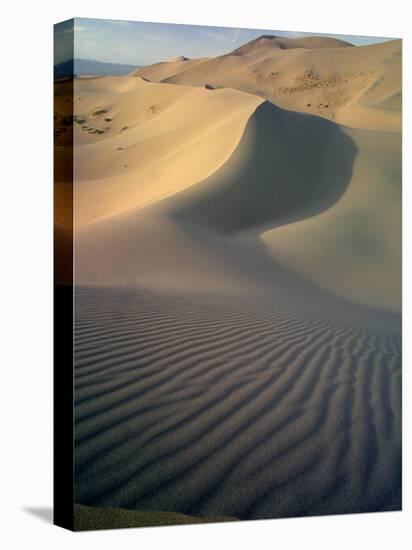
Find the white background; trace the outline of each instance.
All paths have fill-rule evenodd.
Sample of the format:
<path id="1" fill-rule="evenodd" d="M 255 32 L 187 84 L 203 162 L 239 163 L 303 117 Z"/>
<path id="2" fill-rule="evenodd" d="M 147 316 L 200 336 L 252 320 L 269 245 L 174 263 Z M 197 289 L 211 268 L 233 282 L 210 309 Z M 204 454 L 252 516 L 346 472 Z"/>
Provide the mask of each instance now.
<path id="1" fill-rule="evenodd" d="M 22 548 L 63 549 L 76 547 L 80 549 L 177 548 L 248 548 L 360 549 L 407 548 L 406 537 L 412 535 L 409 490 L 410 479 L 406 458 L 410 459 L 411 435 L 405 414 L 404 447 L 404 512 L 331 517 L 247 522 L 233 524 L 105 531 L 73 534 L 51 525 L 52 485 L 52 23 L 73 17 L 109 18 L 353 34 L 404 37 L 404 213 L 410 212 L 410 172 L 407 151 L 410 157 L 410 44 L 411 34 L 407 0 L 284 1 L 242 0 L 166 0 L 132 1 L 72 0 L 68 2 L 10 2 L 2 6 L 0 39 L 2 43 L 0 120 L 2 145 L 0 222 L 1 268 L 0 420 L 1 424 L 0 455 L 0 544 L 4 549 Z M 410 294 L 404 284 L 404 395 L 408 396 L 410 388 L 408 340 L 410 336 Z M 404 214 L 404 282 L 409 261 L 408 248 L 410 225 Z"/>

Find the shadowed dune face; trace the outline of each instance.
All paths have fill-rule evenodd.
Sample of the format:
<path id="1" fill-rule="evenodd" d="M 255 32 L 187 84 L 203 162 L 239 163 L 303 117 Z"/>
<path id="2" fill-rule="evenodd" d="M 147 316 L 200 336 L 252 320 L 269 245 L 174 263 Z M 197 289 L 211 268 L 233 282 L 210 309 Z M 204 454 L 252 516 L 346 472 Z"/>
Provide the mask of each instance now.
<path id="1" fill-rule="evenodd" d="M 344 129 L 355 143 L 358 151 L 354 164 L 350 184 L 341 198 L 333 207 L 316 216 L 308 217 L 297 222 L 263 232 L 260 237 L 271 257 L 293 271 L 298 272 L 322 287 L 357 303 L 363 303 L 394 312 L 401 312 L 402 304 L 402 220 L 400 207 L 402 190 L 401 181 L 401 134 L 388 132 L 372 132 Z"/>
<path id="2" fill-rule="evenodd" d="M 350 182 L 353 163 L 357 149 L 351 138 L 336 125 L 317 117 L 292 113 L 281 109 L 268 102 L 259 106 L 249 121 L 236 151 L 222 168 L 194 188 L 175 196 L 175 207 L 172 199 L 166 207 L 175 218 L 206 226 L 211 230 L 229 234 L 246 230 L 261 231 L 262 226 L 275 227 L 315 215 L 330 207 L 342 196 Z"/>
<path id="3" fill-rule="evenodd" d="M 200 181 L 215 171 L 230 157 L 240 140 L 249 117 L 263 100 L 259 97 L 234 90 L 209 90 L 183 86 L 146 82 L 134 77 L 122 79 L 112 79 L 107 83 L 108 91 L 104 94 L 102 80 L 75 82 L 77 115 L 84 124 L 76 124 L 75 138 L 77 145 L 76 158 L 75 214 L 77 227 L 122 214 L 134 208 L 146 206 Z"/>

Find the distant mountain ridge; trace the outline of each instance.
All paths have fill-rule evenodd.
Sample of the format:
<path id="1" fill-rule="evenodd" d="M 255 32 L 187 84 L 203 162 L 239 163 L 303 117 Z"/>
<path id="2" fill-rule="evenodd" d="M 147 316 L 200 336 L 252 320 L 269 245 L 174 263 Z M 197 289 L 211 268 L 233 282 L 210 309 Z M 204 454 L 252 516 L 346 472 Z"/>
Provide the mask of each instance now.
<path id="1" fill-rule="evenodd" d="M 75 59 L 69 60 L 58 64 L 54 66 L 54 79 L 57 79 L 67 77 L 73 74 L 82 75 L 114 76 L 119 76 L 126 75 L 140 67 L 138 65 L 120 64 L 118 63 L 102 62 L 94 60 L 84 59 L 79 59 Z"/>

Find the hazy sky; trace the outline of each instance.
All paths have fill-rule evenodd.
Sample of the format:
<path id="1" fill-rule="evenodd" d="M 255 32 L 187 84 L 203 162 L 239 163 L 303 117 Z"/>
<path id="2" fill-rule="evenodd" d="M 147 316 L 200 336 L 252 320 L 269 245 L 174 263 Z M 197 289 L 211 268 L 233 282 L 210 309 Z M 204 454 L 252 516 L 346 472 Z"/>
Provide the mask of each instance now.
<path id="1" fill-rule="evenodd" d="M 55 26 L 55 63 L 59 63 L 73 57 L 87 59 L 136 65 L 146 65 L 183 55 L 190 58 L 206 56 L 214 56 L 229 52 L 239 46 L 263 34 L 269 34 L 286 37 L 312 36 L 311 35 L 336 37 L 357 45 L 363 45 L 390 40 L 390 38 L 294 32 L 269 29 L 251 29 L 171 24 L 76 18 L 74 22 L 75 35 L 74 56 L 70 48 L 70 40 L 73 23 L 65 22 Z"/>

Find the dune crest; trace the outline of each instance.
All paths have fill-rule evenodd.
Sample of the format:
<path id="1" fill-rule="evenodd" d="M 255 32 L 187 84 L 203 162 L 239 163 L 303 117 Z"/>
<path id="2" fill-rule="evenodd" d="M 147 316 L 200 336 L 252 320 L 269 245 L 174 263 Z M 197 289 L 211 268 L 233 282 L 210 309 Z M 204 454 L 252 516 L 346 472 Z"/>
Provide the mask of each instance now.
<path id="1" fill-rule="evenodd" d="M 286 111 L 268 102 L 260 103 L 259 98 L 230 90 L 213 90 L 213 116 L 226 115 L 228 133 L 221 119 L 213 126 L 212 118 L 207 117 L 205 130 L 201 130 L 197 116 L 190 125 L 187 116 L 176 138 L 169 142 L 170 132 L 166 136 L 164 158 L 161 151 L 161 129 L 174 123 L 189 97 L 192 106 L 202 105 L 197 113 L 203 117 L 203 107 L 209 100 L 206 90 L 160 84 L 142 83 L 133 95 L 139 102 L 143 113 L 147 111 L 143 98 L 152 101 L 155 91 L 163 101 L 170 99 L 163 118 L 162 111 L 142 119 L 135 113 L 137 123 L 122 135 L 116 132 L 84 150 L 85 171 L 80 153 L 77 174 L 81 184 L 76 191 L 76 217 L 78 226 L 129 212 L 143 220 L 147 218 L 132 210 L 156 206 L 157 234 L 168 241 L 166 234 L 181 243 L 181 255 L 190 254 L 202 266 L 211 257 L 211 264 L 229 274 L 231 270 L 219 254 L 210 256 L 210 242 L 202 240 L 195 245 L 201 253 L 194 251 L 193 244 L 183 237 L 186 227 L 200 226 L 212 232 L 228 236 L 240 234 L 263 242 L 267 252 L 275 261 L 327 290 L 354 301 L 399 312 L 401 291 L 398 201 L 400 188 L 396 181 L 400 168 L 400 156 L 389 151 L 400 151 L 398 134 L 349 131 L 319 117 Z M 80 280 L 90 281 L 89 260 L 105 280 L 118 284 L 127 284 L 136 265 L 134 258 L 144 258 L 159 271 L 176 275 L 176 266 L 148 252 L 150 248 L 138 239 L 133 241 L 134 252 L 124 253 L 129 263 L 118 262 L 124 271 L 107 272 L 94 254 L 84 258 L 79 273 Z M 151 131 L 156 138 L 156 172 L 150 163 L 145 167 L 152 145 L 142 141 Z M 119 153 L 113 142 L 124 143 L 133 141 L 136 145 L 125 147 L 128 170 L 114 160 Z M 125 225 L 112 221 L 111 232 L 123 242 L 129 233 L 114 229 Z M 100 168 L 102 176 L 94 169 L 94 180 L 87 180 L 87 163 Z M 106 237 L 106 256 L 112 257 L 116 243 Z M 229 151 L 223 156 L 222 141 L 216 143 L 216 136 L 223 134 Z M 195 271 L 190 276 L 207 287 L 206 279 Z M 219 148 L 219 156 L 207 149 L 209 140 Z M 210 164 L 198 164 L 200 154 L 207 154 Z M 202 139 L 185 141 L 187 135 L 194 136 L 194 127 Z M 180 272 L 179 279 L 187 284 L 193 284 Z M 150 242 L 151 229 L 142 222 Z M 239 124 L 238 134 L 233 133 L 235 119 Z M 99 241 L 99 228 L 92 237 Z M 154 189 L 150 183 L 154 177 L 157 183 Z M 376 199 L 375 211 L 370 208 Z M 171 180 L 170 173 L 179 174 Z M 141 272 L 141 282 L 147 277 Z M 384 208 L 385 216 L 378 214 Z"/>
<path id="2" fill-rule="evenodd" d="M 198 65 L 207 60 L 209 58 L 191 59 L 184 56 L 180 56 L 175 59 L 158 63 L 147 67 L 143 67 L 131 73 L 131 76 L 142 77 L 154 82 L 158 82 L 175 76 L 183 71 Z"/>
<path id="3" fill-rule="evenodd" d="M 157 233 L 168 242 L 170 234 L 180 244 L 181 255 L 192 255 L 204 272 L 190 271 L 191 277 L 184 276 L 172 261 L 155 258 L 147 245 L 135 240 L 127 262 L 118 261 L 123 270 L 107 271 L 93 253 L 93 270 L 113 284 L 126 284 L 137 265 L 135 258 L 147 258 L 149 265 L 156 264 L 156 269 L 191 285 L 190 278 L 214 289 L 235 285 L 231 268 L 227 265 L 221 250 L 216 254 L 208 236 L 192 241 L 182 236 L 194 227 L 224 236 L 253 241 L 260 259 L 265 253 L 276 263 L 344 298 L 391 311 L 399 311 L 401 294 L 399 218 L 398 214 L 400 159 L 399 133 L 390 132 L 389 114 L 398 115 L 398 111 L 379 109 L 380 101 L 396 109 L 398 98 L 395 85 L 381 82 L 366 93 L 386 125 L 384 133 L 349 130 L 319 116 L 285 110 L 257 96 L 228 88 L 214 89 L 164 83 L 153 83 L 132 77 L 116 79 L 76 82 L 79 110 L 75 127 L 75 137 L 81 146 L 77 152 L 75 220 L 78 228 L 108 219 L 114 234 L 122 240 L 128 237 L 123 228 L 135 218 L 142 221 L 131 225 L 145 234 L 145 221 L 152 211 L 158 227 Z M 215 267 L 228 275 L 228 281 L 209 284 L 204 277 L 208 256 Z M 81 281 L 90 282 L 89 260 L 85 257 L 78 275 Z M 101 251 L 110 258 L 117 244 L 110 237 Z M 94 126 L 108 126 L 103 135 L 89 132 L 92 121 Z M 362 94 L 357 109 L 370 110 Z M 86 240 L 86 232 L 79 233 L 79 251 Z M 99 227 L 91 233 L 98 242 L 103 233 Z M 378 45 L 387 54 L 395 45 Z M 397 74 L 395 54 L 389 67 Z M 382 100 L 378 87 L 384 86 L 385 95 Z M 117 223 L 113 218 L 131 213 Z M 101 91 L 106 87 L 112 90 L 109 96 Z M 149 207 L 148 215 L 138 214 Z M 386 216 L 377 214 L 384 207 Z M 141 282 L 147 276 L 141 272 Z M 377 208 L 370 209 L 374 200 Z"/>
<path id="4" fill-rule="evenodd" d="M 221 168 L 197 185 L 176 195 L 165 204 L 165 209 L 178 219 L 205 226 L 212 231 L 228 234 L 248 231 L 254 233 L 260 232 L 262 227 L 276 227 L 310 217 L 332 206 L 344 193 L 351 179 L 353 162 L 357 151 L 352 139 L 336 125 L 318 117 L 289 112 L 266 101 L 259 106 L 250 118 L 240 142 L 231 157 Z"/>
<path id="5" fill-rule="evenodd" d="M 233 52 L 204 62 L 200 65 L 188 68 L 165 81 L 201 87 L 206 82 L 216 86 L 226 86 L 256 94 L 284 108 L 313 114 L 357 128 L 399 130 L 401 123 L 400 102 L 393 103 L 390 108 L 384 108 L 387 95 L 401 94 L 402 49 L 401 39 L 380 44 L 357 47 L 328 38 L 272 39 L 261 37 Z M 285 43 L 292 47 L 280 47 Z"/>
<path id="6" fill-rule="evenodd" d="M 334 38 L 324 37 L 314 37 L 290 38 L 278 37 L 274 35 L 263 35 L 255 39 L 234 50 L 230 55 L 247 55 L 257 49 L 263 48 L 288 49 L 297 49 L 301 48 L 306 49 L 331 48 L 348 47 L 353 46 L 348 42 Z"/>
<path id="7" fill-rule="evenodd" d="M 102 95 L 94 82 L 75 82 L 76 95 L 81 99 L 77 102 L 79 124 L 75 124 L 75 138 L 79 146 L 76 159 L 75 217 L 77 227 L 120 214 L 135 208 L 145 206 L 172 194 L 203 179 L 212 173 L 228 159 L 238 144 L 248 119 L 262 101 L 259 97 L 234 90 L 214 90 L 212 98 L 209 90 L 183 86 L 146 82 L 140 79 L 128 78 L 119 84 L 120 90 L 116 89 L 110 94 Z"/>

